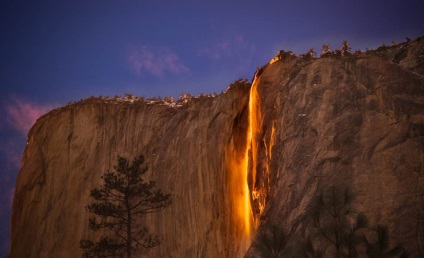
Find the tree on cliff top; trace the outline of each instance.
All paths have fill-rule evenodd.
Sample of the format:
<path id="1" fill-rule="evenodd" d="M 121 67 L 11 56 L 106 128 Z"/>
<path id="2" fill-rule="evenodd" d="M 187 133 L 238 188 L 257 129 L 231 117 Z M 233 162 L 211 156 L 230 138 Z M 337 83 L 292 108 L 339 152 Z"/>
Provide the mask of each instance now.
<path id="1" fill-rule="evenodd" d="M 118 157 L 118 164 L 114 167 L 115 171 L 105 173 L 102 177 L 104 184 L 99 188 L 92 189 L 90 195 L 95 201 L 87 206 L 88 211 L 96 216 L 89 219 L 89 228 L 94 231 L 105 229 L 109 231 L 96 242 L 84 239 L 80 241 L 80 246 L 84 251 L 84 257 L 131 257 L 134 250 L 138 248 L 151 248 L 158 245 L 160 242 L 157 236 L 150 235 L 148 231 L 137 219 L 148 213 L 158 212 L 170 205 L 170 194 L 163 194 L 161 190 L 155 190 L 155 181 L 149 181 L 145 182 L 142 177 L 147 171 L 147 167 L 142 167 L 144 160 L 144 156 L 139 156 L 133 160 L 131 164 L 126 158 Z"/>
<path id="2" fill-rule="evenodd" d="M 351 48 L 347 40 L 344 40 L 342 44 L 341 53 L 344 56 L 346 56 L 350 54 L 351 52 Z"/>
<path id="3" fill-rule="evenodd" d="M 325 43 L 322 47 L 322 49 L 320 57 L 325 57 L 329 55 L 330 54 L 331 54 L 330 46 L 326 44 Z"/>

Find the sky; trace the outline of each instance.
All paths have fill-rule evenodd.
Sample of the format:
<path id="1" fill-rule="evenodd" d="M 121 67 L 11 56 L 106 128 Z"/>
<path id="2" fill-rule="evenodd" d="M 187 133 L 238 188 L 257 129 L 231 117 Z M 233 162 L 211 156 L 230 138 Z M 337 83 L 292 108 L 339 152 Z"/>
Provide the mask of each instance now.
<path id="1" fill-rule="evenodd" d="M 197 95 L 201 93 L 219 93 L 238 78 L 251 79 L 256 68 L 265 64 L 281 49 L 301 54 L 313 47 L 318 54 L 323 44 L 329 44 L 333 50 L 340 48 L 342 40 L 348 40 L 353 49 L 377 48 L 383 44 L 390 45 L 392 41 L 401 42 L 407 37 L 414 39 L 424 34 L 424 2 L 420 0 L 267 0 L 187 1 L 103 0 L 43 1 L 0 0 L 0 214 L 0 258 L 8 253 L 11 210 L 16 178 L 18 173 L 28 131 L 39 116 L 56 107 L 91 96 L 113 96 L 128 93 L 145 97 L 172 96 L 177 97 L 181 92 Z"/>

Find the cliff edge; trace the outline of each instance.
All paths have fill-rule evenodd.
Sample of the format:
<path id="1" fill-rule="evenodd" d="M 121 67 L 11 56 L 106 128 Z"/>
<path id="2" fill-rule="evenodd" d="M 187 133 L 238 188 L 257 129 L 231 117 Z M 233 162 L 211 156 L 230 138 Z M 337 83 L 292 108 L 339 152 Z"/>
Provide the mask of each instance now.
<path id="1" fill-rule="evenodd" d="M 99 186 L 101 174 L 114 167 L 117 155 L 129 157 L 144 154 L 150 178 L 156 180 L 158 188 L 172 195 L 172 205 L 161 212 L 145 218 L 150 230 L 161 237 L 162 244 L 149 252 L 149 257 L 252 257 L 256 251 L 249 247 L 257 232 L 261 232 L 272 224 L 281 224 L 293 236 L 305 237 L 308 233 L 306 212 L 318 190 L 325 185 L 349 185 L 357 195 L 356 210 L 360 210 L 374 223 L 381 223 L 388 226 L 392 243 L 401 243 L 413 258 L 424 255 L 424 37 L 412 41 L 363 53 L 344 55 L 336 54 L 316 59 L 284 52 L 275 60 L 258 71 L 252 84 L 240 81 L 218 96 L 198 98 L 177 106 L 142 101 L 128 102 L 107 101 L 99 99 L 77 103 L 55 110 L 40 118 L 30 131 L 17 181 L 13 207 L 10 252 L 9 257 L 81 257 L 80 239 L 95 236 L 88 228 L 89 213 L 84 207 L 90 202 L 89 193 L 92 188 Z M 247 183 L 250 210 L 246 221 L 253 226 L 247 237 L 245 226 L 236 213 L 239 193 Z"/>

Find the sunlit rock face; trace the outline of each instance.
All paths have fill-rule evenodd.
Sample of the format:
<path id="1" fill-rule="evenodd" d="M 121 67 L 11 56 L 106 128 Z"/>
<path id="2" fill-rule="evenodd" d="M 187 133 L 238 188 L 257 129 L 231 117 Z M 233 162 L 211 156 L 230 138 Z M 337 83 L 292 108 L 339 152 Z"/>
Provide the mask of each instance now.
<path id="1" fill-rule="evenodd" d="M 286 53 L 258 71 L 253 85 L 240 83 L 217 97 L 202 97 L 180 106 L 112 101 L 95 99 L 74 104 L 51 112 L 38 120 L 30 132 L 17 183 L 13 208 L 10 257 L 80 257 L 82 253 L 79 247 L 79 240 L 96 236 L 88 229 L 89 214 L 84 207 L 90 202 L 89 191 L 101 183 L 100 177 L 103 172 L 112 169 L 118 155 L 128 157 L 144 154 L 149 170 L 149 175 L 165 193 L 171 193 L 172 205 L 164 210 L 146 217 L 145 225 L 162 239 L 161 245 L 145 254 L 149 257 L 239 257 L 255 255 L 254 250 L 249 248 L 255 234 L 271 224 L 280 224 L 293 236 L 304 237 L 307 232 L 307 210 L 313 197 L 323 185 L 349 185 L 356 194 L 355 209 L 364 212 L 371 222 L 388 225 L 392 243 L 402 243 L 412 257 L 424 256 L 424 39 L 415 41 L 363 54 L 312 59 Z"/>
<path id="2" fill-rule="evenodd" d="M 128 157 L 144 154 L 151 178 L 157 181 L 157 187 L 167 193 L 171 193 L 172 205 L 160 212 L 147 216 L 145 225 L 162 239 L 162 244 L 148 253 L 148 257 L 242 257 L 251 242 L 242 243 L 245 233 L 243 226 L 233 214 L 235 201 L 229 193 L 234 192 L 228 183 L 233 177 L 227 171 L 227 159 L 233 156 L 228 153 L 233 138 L 244 133 L 247 124 L 246 109 L 250 84 L 241 83 L 217 97 L 203 97 L 194 99 L 180 107 L 157 104 L 131 103 L 116 101 L 93 100 L 75 104 L 54 111 L 39 119 L 30 132 L 17 183 L 13 211 L 10 257 L 82 257 L 82 252 L 79 246 L 80 239 L 95 237 L 88 227 L 89 214 L 84 207 L 93 200 L 89 197 L 90 190 L 100 185 L 102 173 L 113 168 L 118 155 Z M 246 140 L 235 139 L 235 145 L 244 155 Z"/>

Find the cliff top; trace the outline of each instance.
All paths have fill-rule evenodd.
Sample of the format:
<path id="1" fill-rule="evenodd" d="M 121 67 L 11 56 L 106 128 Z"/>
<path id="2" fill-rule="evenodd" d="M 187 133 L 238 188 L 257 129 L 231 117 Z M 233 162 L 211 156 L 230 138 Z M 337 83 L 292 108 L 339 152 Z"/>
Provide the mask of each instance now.
<path id="1" fill-rule="evenodd" d="M 379 58 L 400 65 L 404 68 L 422 76 L 424 75 L 424 35 L 413 40 L 407 38 L 405 42 L 398 43 L 392 42 L 391 46 L 383 45 L 375 49 L 367 50 L 363 53 L 359 49 L 352 52 L 346 40 L 342 43 L 342 48 L 331 51 L 329 46 L 323 45 L 322 53 L 317 58 L 315 52 L 312 48 L 306 54 L 295 54 L 291 51 L 280 50 L 278 54 L 265 65 L 257 69 L 256 74 L 260 75 L 266 67 L 280 61 L 291 59 L 295 60 L 294 64 L 298 67 L 302 67 L 316 60 L 324 58 L 349 59 L 370 58 Z M 65 106 L 54 109 L 37 119 L 37 123 L 50 116 L 76 105 L 99 103 L 118 105 L 153 106 L 164 106 L 170 108 L 179 108 L 188 106 L 199 101 L 215 98 L 224 94 L 233 87 L 239 85 L 250 87 L 250 84 L 247 79 L 240 79 L 227 86 L 227 88 L 219 94 L 214 93 L 206 94 L 202 93 L 198 96 L 194 96 L 188 93 L 181 93 L 177 101 L 171 96 L 162 98 L 158 97 L 147 98 L 136 96 L 132 94 L 126 94 L 122 97 L 116 94 L 114 97 L 105 96 L 93 97 L 95 96 L 88 97 L 79 101 L 70 102 Z"/>

